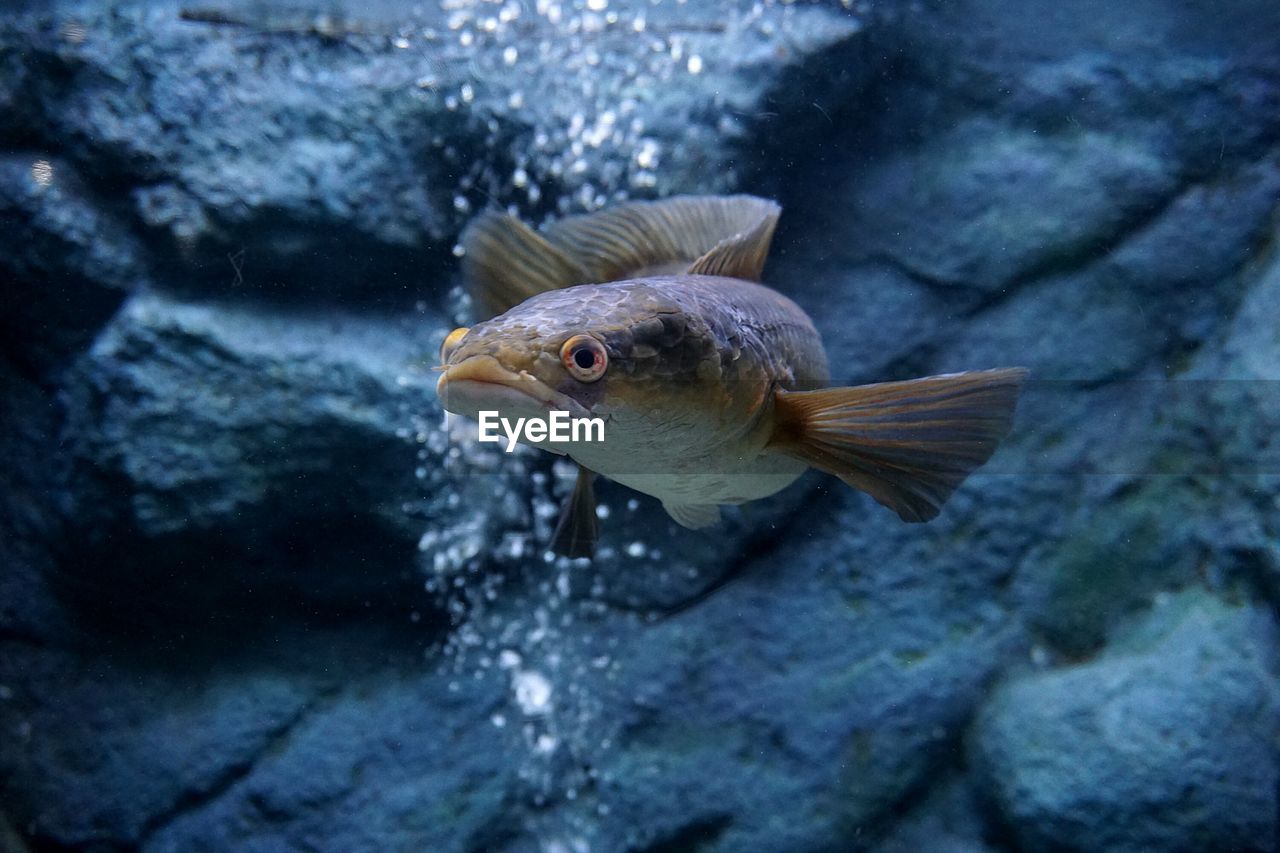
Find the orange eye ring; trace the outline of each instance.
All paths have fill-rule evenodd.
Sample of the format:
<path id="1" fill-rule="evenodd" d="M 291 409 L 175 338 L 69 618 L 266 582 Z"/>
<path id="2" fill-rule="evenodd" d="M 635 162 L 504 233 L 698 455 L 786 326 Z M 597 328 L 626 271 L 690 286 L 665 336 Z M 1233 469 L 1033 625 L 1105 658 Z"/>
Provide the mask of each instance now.
<path id="1" fill-rule="evenodd" d="M 459 327 L 450 332 L 443 341 L 440 350 L 440 360 L 442 364 L 447 363 L 450 357 L 456 350 L 458 346 L 469 331 L 469 327 Z"/>
<path id="2" fill-rule="evenodd" d="M 608 355 L 605 346 L 593 336 L 579 334 L 569 338 L 562 346 L 560 354 L 563 365 L 571 376 L 581 382 L 590 383 L 599 380 L 608 368 Z"/>

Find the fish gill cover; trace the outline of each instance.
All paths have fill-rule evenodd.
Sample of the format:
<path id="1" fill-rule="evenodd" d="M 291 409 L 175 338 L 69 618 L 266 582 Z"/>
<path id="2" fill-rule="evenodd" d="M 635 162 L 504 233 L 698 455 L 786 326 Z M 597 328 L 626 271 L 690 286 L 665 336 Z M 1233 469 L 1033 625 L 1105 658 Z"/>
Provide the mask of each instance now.
<path id="1" fill-rule="evenodd" d="M 1280 198 L 1280 15 L 1273 4 L 940 3 L 460 2 L 286 8 L 271 4 L 37 3 L 0 16 L 0 357 L 0 471 L 0 847 L 19 849 L 648 850 L 1273 849 L 1278 834 L 1274 609 L 1280 597 L 1279 270 L 1273 251 Z M 529 450 L 510 454 L 446 432 L 429 368 L 448 329 L 470 321 L 454 254 L 465 223 L 492 206 L 536 224 L 634 199 L 729 192 L 777 198 L 785 209 L 765 278 L 814 317 L 838 381 L 850 384 L 1014 363 L 1034 370 L 1010 443 L 926 526 L 910 525 L 817 474 L 701 533 L 678 528 L 651 499 L 600 482 L 601 550 L 590 564 L 543 553 L 573 472 Z"/>

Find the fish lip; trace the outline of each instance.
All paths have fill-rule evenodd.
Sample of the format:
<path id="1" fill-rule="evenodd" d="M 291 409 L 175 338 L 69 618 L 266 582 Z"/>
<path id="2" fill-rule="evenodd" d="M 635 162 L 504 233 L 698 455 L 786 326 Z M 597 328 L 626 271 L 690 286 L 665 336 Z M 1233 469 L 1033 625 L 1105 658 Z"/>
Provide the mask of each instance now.
<path id="1" fill-rule="evenodd" d="M 487 386 L 517 393 L 540 404 L 548 410 L 565 410 L 575 417 L 590 417 L 590 412 L 573 398 L 555 390 L 525 371 L 515 372 L 506 368 L 491 355 L 469 356 L 459 362 L 447 365 L 437 384 L 437 395 L 445 409 L 456 414 L 470 414 L 450 409 L 448 403 L 448 386 L 453 385 L 460 390 L 468 387 Z"/>

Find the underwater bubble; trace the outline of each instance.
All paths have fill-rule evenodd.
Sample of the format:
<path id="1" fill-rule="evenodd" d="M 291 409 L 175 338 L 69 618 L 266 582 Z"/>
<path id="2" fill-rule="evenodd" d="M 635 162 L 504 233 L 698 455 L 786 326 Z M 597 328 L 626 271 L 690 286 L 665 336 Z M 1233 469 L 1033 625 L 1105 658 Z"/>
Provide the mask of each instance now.
<path id="1" fill-rule="evenodd" d="M 36 159 L 32 164 L 30 168 L 31 177 L 40 187 L 48 186 L 53 182 L 54 172 L 52 164 L 48 160 L 40 159 Z"/>
<path id="2" fill-rule="evenodd" d="M 655 167 L 658 163 L 660 156 L 661 149 L 657 142 L 651 139 L 643 139 L 635 155 L 636 164 L 646 170 Z"/>
<path id="3" fill-rule="evenodd" d="M 703 62 L 700 56 L 696 54 L 692 54 L 687 61 L 687 69 L 690 74 L 699 74 L 703 68 Z"/>
<path id="4" fill-rule="evenodd" d="M 513 46 L 509 46 L 504 49 L 502 56 L 504 63 L 509 66 L 514 65 L 518 59 L 519 53 L 517 49 Z"/>
<path id="5" fill-rule="evenodd" d="M 626 546 L 626 553 L 633 558 L 639 558 L 644 556 L 646 552 L 646 546 L 641 542 L 635 541 Z"/>
<path id="6" fill-rule="evenodd" d="M 526 716 L 538 716 L 547 714 L 551 709 L 552 685 L 542 674 L 535 671 L 522 671 L 516 673 L 513 679 L 513 686 L 516 702 Z"/>

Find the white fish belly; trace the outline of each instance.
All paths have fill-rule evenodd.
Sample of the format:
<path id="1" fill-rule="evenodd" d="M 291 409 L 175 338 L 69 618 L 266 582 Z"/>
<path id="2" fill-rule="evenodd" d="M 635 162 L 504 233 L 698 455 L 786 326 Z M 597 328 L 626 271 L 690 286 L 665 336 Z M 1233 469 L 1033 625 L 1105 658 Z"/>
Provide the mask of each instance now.
<path id="1" fill-rule="evenodd" d="M 670 504 L 720 504 L 735 505 L 770 496 L 794 482 L 808 468 L 804 462 L 781 454 L 765 453 L 748 460 L 736 459 L 715 459 L 667 461 L 648 465 L 637 464 L 636 458 L 609 459 L 603 454 L 576 448 L 571 452 L 576 460 L 610 479 Z"/>

